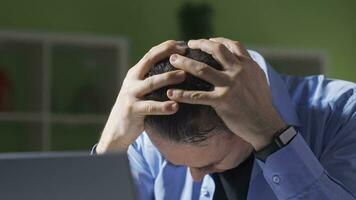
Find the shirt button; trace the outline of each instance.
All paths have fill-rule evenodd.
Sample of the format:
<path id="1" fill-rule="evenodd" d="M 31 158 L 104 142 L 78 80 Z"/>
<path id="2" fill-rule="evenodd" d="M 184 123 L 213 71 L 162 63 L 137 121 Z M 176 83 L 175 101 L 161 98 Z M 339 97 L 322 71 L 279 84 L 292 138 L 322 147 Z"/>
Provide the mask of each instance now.
<path id="1" fill-rule="evenodd" d="M 272 178 L 272 181 L 277 184 L 279 184 L 281 180 L 279 176 L 278 175 L 274 175 Z"/>
<path id="2" fill-rule="evenodd" d="M 209 197 L 210 195 L 209 191 L 205 190 L 204 189 L 203 194 L 205 197 Z"/>

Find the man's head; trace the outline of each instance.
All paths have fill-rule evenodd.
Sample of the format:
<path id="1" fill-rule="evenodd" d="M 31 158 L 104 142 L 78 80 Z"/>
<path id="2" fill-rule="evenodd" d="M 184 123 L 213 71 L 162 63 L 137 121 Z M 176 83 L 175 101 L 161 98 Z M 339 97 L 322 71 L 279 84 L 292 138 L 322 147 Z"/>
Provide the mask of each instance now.
<path id="1" fill-rule="evenodd" d="M 208 134 L 214 129 L 223 128 L 223 124 L 215 112 L 210 106 L 202 105 L 196 105 L 183 103 L 179 103 L 179 109 L 174 115 L 157 115 L 147 116 L 144 124 L 156 130 L 159 135 L 164 138 L 177 143 L 198 143 L 208 138 L 212 134 Z M 165 101 L 169 100 L 166 94 L 168 88 L 175 88 L 189 90 L 200 90 L 209 91 L 213 89 L 213 85 L 203 80 L 197 78 L 189 74 L 187 74 L 185 81 L 180 84 L 162 88 L 146 95 L 146 100 Z M 185 56 L 207 64 L 217 69 L 221 69 L 221 66 L 208 54 L 198 50 L 187 49 Z M 167 72 L 177 70 L 170 63 L 168 57 L 155 65 L 146 76 L 151 76 Z"/>
<path id="2" fill-rule="evenodd" d="M 197 180 L 202 178 L 207 173 L 222 171 L 235 167 L 245 159 L 251 150 L 250 145 L 237 136 L 228 129 L 212 107 L 204 105 L 198 105 L 179 103 L 179 109 L 174 115 L 153 115 L 145 117 L 145 128 L 151 139 L 166 159 L 176 165 L 185 165 L 190 167 L 193 178 Z M 187 74 L 185 81 L 179 84 L 165 87 L 152 92 L 144 97 L 148 100 L 163 101 L 169 100 L 166 94 L 169 88 L 175 88 L 187 90 L 199 90 L 208 91 L 213 90 L 214 86 L 207 82 L 191 75 Z M 199 50 L 193 50 L 188 48 L 184 56 L 204 63 L 218 70 L 222 69 L 221 65 L 210 55 Z M 155 65 L 146 76 L 148 77 L 167 72 L 177 70 L 170 63 L 168 57 Z"/>

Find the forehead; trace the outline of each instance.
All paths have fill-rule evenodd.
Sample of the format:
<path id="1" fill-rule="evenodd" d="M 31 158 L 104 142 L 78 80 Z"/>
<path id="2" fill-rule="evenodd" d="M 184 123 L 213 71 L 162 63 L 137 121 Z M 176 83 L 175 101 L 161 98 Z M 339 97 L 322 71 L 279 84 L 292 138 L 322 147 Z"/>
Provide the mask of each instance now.
<path id="1" fill-rule="evenodd" d="M 170 162 L 175 165 L 183 165 L 193 167 L 202 167 L 211 164 L 220 160 L 227 154 L 228 150 L 231 145 L 232 140 L 230 139 L 231 135 L 223 133 L 224 134 L 217 134 L 213 135 L 207 139 L 197 144 L 193 144 L 177 143 L 163 138 L 157 134 L 147 131 L 148 134 L 151 140 L 156 146 L 159 150 L 162 155 Z"/>

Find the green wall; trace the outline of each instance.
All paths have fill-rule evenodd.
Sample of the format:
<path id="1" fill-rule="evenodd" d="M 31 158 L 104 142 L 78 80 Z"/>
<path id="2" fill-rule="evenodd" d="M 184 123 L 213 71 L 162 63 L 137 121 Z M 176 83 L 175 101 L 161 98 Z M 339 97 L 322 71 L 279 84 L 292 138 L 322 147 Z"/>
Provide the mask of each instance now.
<path id="1" fill-rule="evenodd" d="M 216 0 L 196 1 L 189 2 L 205 2 L 211 4 L 214 11 L 213 22 L 213 28 L 216 36 L 223 36 L 239 40 L 250 45 L 265 45 L 290 48 L 307 48 L 324 50 L 328 56 L 328 76 L 341 79 L 356 81 L 356 62 L 355 58 L 356 48 L 356 0 L 316 0 L 312 1 L 308 0 L 290 1 L 281 0 L 259 1 L 255 0 L 245 1 L 220 1 Z M 176 39 L 180 36 L 177 18 L 177 11 L 185 1 L 153 0 L 149 1 L 129 0 L 131 1 L 111 0 L 92 1 L 84 0 L 69 1 L 65 0 L 60 1 L 38 0 L 25 1 L 7 0 L 2 0 L 0 7 L 0 29 L 25 30 L 30 30 L 52 32 L 77 32 L 102 35 L 123 36 L 129 38 L 131 45 L 131 63 L 133 64 L 153 45 L 168 39 Z"/>
<path id="2" fill-rule="evenodd" d="M 259 1 L 255 0 L 241 1 L 224 1 L 212 0 L 202 1 L 194 0 L 188 2 L 207 3 L 213 7 L 213 19 L 212 24 L 215 36 L 222 36 L 238 40 L 248 45 L 320 50 L 326 53 L 328 57 L 328 68 L 327 75 L 334 78 L 350 80 L 356 82 L 356 0 L 305 0 L 293 1 L 279 0 Z M 0 30 L 38 31 L 49 32 L 71 32 L 100 35 L 121 36 L 128 38 L 131 44 L 130 55 L 130 62 L 132 66 L 152 46 L 168 39 L 179 39 L 180 35 L 177 16 L 179 9 L 185 1 L 153 0 L 149 1 L 129 0 L 131 1 L 111 0 L 90 1 L 86 0 L 63 0 L 59 1 L 43 0 L 20 1 L 16 0 L 1 0 L 0 7 Z M 52 150 L 88 149 L 96 142 L 102 126 L 61 126 L 57 125 L 53 130 L 53 145 Z M 24 134 L 28 129 L 24 124 L 16 124 L 10 123 L 6 125 L 0 123 L 1 138 L 0 151 L 23 151 L 36 149 L 27 145 L 29 140 L 28 135 Z M 70 91 L 68 87 L 62 91 Z M 14 135 L 15 131 L 18 135 Z"/>

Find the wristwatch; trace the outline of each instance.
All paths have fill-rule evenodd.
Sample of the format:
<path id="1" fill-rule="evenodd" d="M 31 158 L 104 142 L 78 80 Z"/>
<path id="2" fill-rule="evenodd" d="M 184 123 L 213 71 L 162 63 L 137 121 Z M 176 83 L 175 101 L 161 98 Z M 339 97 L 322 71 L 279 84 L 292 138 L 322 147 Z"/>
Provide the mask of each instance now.
<path id="1" fill-rule="evenodd" d="M 271 143 L 262 149 L 254 152 L 255 156 L 255 157 L 264 162 L 265 160 L 266 162 L 267 157 L 285 146 L 296 136 L 298 132 L 297 131 L 293 126 L 289 125 L 283 129 L 280 130 L 275 133 L 273 139 L 272 143 Z"/>

